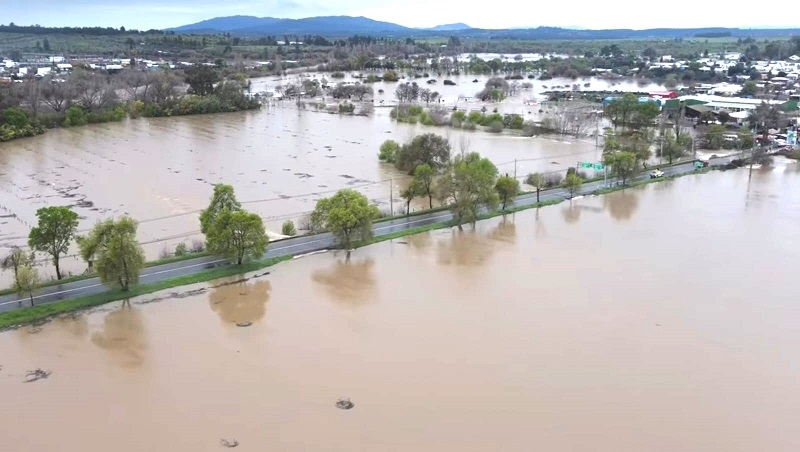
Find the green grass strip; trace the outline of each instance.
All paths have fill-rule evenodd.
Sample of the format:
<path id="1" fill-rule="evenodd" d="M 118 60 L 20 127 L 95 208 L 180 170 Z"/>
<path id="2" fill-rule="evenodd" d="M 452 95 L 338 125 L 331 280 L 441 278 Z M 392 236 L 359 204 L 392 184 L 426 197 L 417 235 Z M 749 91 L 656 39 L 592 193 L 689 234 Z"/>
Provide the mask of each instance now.
<path id="1" fill-rule="evenodd" d="M 57 315 L 93 307 L 112 302 L 143 295 L 171 288 L 204 282 L 228 276 L 242 274 L 272 266 L 284 261 L 292 259 L 291 255 L 250 262 L 240 266 L 230 265 L 220 268 L 205 270 L 195 274 L 177 277 L 149 284 L 136 285 L 126 292 L 116 289 L 98 294 L 0 313 L 0 330 L 6 329 L 20 325 L 44 320 Z M 30 303 L 26 298 L 22 304 Z"/>

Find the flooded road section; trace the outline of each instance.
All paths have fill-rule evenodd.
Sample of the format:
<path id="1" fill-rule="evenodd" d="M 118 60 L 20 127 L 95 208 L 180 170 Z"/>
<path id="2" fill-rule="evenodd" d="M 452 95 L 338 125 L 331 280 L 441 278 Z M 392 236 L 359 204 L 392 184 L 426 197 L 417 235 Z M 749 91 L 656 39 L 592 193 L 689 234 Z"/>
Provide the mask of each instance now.
<path id="1" fill-rule="evenodd" d="M 221 439 L 240 442 L 239 450 L 438 451 L 541 450 L 552 451 L 797 451 L 800 447 L 796 423 L 800 402 L 800 368 L 797 364 L 800 310 L 794 285 L 800 254 L 800 174 L 795 167 L 755 172 L 750 183 L 745 170 L 681 178 L 603 197 L 589 198 L 480 223 L 476 231 L 441 230 L 357 250 L 349 262 L 330 253 L 303 258 L 272 268 L 272 273 L 243 282 L 229 279 L 132 300 L 130 308 L 111 305 L 91 314 L 0 334 L 0 388 L 4 445 L 16 451 L 218 451 Z M 25 372 L 38 368 L 52 372 L 46 379 L 24 384 Z M 347 412 L 334 407 L 340 397 L 348 397 L 356 406 Z"/>
<path id="2" fill-rule="evenodd" d="M 231 183 L 247 208 L 265 217 L 269 231 L 278 232 L 284 219 L 297 219 L 313 209 L 315 201 L 342 188 L 356 188 L 387 212 L 393 197 L 398 212 L 402 204 L 398 194 L 408 183 L 408 177 L 377 161 L 378 146 L 387 138 L 405 142 L 422 133 L 431 132 L 449 136 L 455 151 L 478 151 L 492 159 L 502 172 L 514 173 L 514 159 L 520 160 L 516 169 L 521 176 L 534 171 L 562 170 L 582 159 L 596 160 L 600 157 L 594 139 L 525 138 L 394 123 L 389 116 L 389 108 L 376 108 L 374 117 L 348 117 L 307 110 L 298 110 L 290 100 L 253 112 L 171 118 L 143 118 L 116 123 L 48 131 L 42 136 L 0 144 L 0 253 L 14 245 L 24 245 L 38 208 L 53 205 L 73 205 L 81 217 L 80 230 L 89 230 L 97 220 L 129 213 L 140 222 L 139 235 L 149 259 L 156 259 L 164 249 L 171 252 L 178 243 L 201 239 L 197 212 L 207 205 L 214 183 Z M 535 87 L 499 105 L 502 111 L 536 114 L 534 106 L 522 111 L 522 101 L 545 87 L 536 81 Z M 459 86 L 436 86 L 444 93 L 474 95 L 482 85 L 462 76 Z M 292 75 L 283 79 L 263 78 L 253 84 L 256 92 L 301 79 Z M 77 275 L 87 267 L 77 258 L 63 260 L 66 271 Z M 376 94 L 376 106 L 385 98 L 391 100 L 397 84 L 387 84 L 383 95 Z M 616 86 L 632 90 L 637 84 L 630 84 Z M 481 109 L 482 103 L 473 103 L 468 108 Z M 9 275 L 0 275 L 5 282 L 11 281 Z"/>

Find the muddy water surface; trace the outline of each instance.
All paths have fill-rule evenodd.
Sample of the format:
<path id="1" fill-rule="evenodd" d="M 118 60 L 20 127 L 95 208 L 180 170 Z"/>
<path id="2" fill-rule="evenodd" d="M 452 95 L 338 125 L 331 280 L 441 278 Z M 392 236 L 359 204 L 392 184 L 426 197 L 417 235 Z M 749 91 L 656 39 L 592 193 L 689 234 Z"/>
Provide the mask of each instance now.
<path id="1" fill-rule="evenodd" d="M 220 439 L 238 440 L 240 450 L 439 451 L 538 450 L 559 451 L 797 451 L 800 443 L 796 422 L 800 400 L 800 372 L 796 360 L 800 337 L 794 280 L 800 256 L 800 175 L 795 164 L 749 173 L 741 171 L 686 177 L 604 197 L 589 198 L 484 222 L 474 231 L 441 230 L 357 250 L 349 262 L 333 254 L 314 255 L 274 267 L 271 274 L 241 282 L 234 278 L 132 300 L 131 307 L 109 306 L 100 311 L 0 335 L 0 388 L 4 442 L 18 451 L 220 451 Z M 37 368 L 53 371 L 48 379 L 23 384 L 25 371 Z M 338 397 L 349 397 L 356 405 L 348 412 L 333 407 Z"/>
<path id="2" fill-rule="evenodd" d="M 312 210 L 316 200 L 344 187 L 356 188 L 386 211 L 392 198 L 401 208 L 397 194 L 408 184 L 408 176 L 377 162 L 377 150 L 383 141 L 390 138 L 404 143 L 420 133 L 435 132 L 448 136 L 456 151 L 478 151 L 492 159 L 503 172 L 514 173 L 514 160 L 518 159 L 517 171 L 520 176 L 535 171 L 562 170 L 580 160 L 600 158 L 594 140 L 560 140 L 549 138 L 523 138 L 392 123 L 388 108 L 379 108 L 382 101 L 391 102 L 396 84 L 375 84 L 377 107 L 373 117 L 345 117 L 295 108 L 294 102 L 276 102 L 257 112 L 129 120 L 124 122 L 50 131 L 42 136 L 0 144 L 0 254 L 14 245 L 24 245 L 38 208 L 53 205 L 73 205 L 82 218 L 80 230 L 88 230 L 99 219 L 128 214 L 140 221 L 140 235 L 149 259 L 156 259 L 163 250 L 171 252 L 178 243 L 200 239 L 197 212 L 206 206 L 214 183 L 231 183 L 247 208 L 264 216 L 269 230 L 278 232 L 284 219 L 297 219 Z M 523 101 L 550 87 L 590 83 L 593 90 L 611 86 L 607 81 L 589 80 L 533 81 L 535 87 L 499 105 L 500 112 L 537 115 L 536 107 L 523 106 Z M 457 86 L 443 86 L 443 76 L 434 88 L 453 102 L 460 96 L 474 96 L 487 77 L 453 77 Z M 300 82 L 300 76 L 256 79 L 252 89 L 258 93 L 281 84 Z M 85 264 L 75 257 L 66 259 L 61 267 L 74 274 L 85 270 Z M 625 90 L 638 89 L 636 84 L 629 82 L 612 87 Z M 461 103 L 459 108 L 480 109 L 483 103 Z M 1 274 L 0 283 L 9 283 L 9 274 Z M 316 78 L 327 74 L 309 74 Z"/>

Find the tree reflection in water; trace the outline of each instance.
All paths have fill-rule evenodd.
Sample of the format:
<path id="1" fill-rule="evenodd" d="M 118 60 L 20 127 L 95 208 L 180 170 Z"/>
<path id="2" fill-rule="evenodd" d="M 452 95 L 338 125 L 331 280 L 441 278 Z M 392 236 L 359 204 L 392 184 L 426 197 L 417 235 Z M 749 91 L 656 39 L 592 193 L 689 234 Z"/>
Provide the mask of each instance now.
<path id="1" fill-rule="evenodd" d="M 459 230 L 455 228 L 451 229 L 449 238 L 443 238 L 437 243 L 438 262 L 443 265 L 474 267 L 480 266 L 489 260 L 496 249 L 498 242 L 506 244 L 514 244 L 516 240 L 516 227 L 512 217 L 505 216 L 498 224 L 487 233 L 482 233 L 477 229 L 469 229 Z"/>
<path id="2" fill-rule="evenodd" d="M 376 283 L 373 271 L 374 261 L 370 258 L 357 259 L 351 258 L 338 258 L 331 267 L 325 270 L 317 270 L 313 272 L 311 277 L 313 282 L 324 290 L 332 300 L 346 306 L 357 307 L 367 304 L 376 295 Z"/>
<path id="3" fill-rule="evenodd" d="M 129 368 L 138 367 L 143 364 L 148 346 L 141 309 L 124 304 L 120 309 L 110 312 L 105 316 L 102 330 L 91 335 L 91 342 L 108 353 L 109 357 L 123 367 Z"/>
<path id="4" fill-rule="evenodd" d="M 223 281 L 209 292 L 209 303 L 211 308 L 219 317 L 223 323 L 232 324 L 243 324 L 257 322 L 265 316 L 267 303 L 271 294 L 271 284 L 269 280 L 258 280 L 242 281 L 240 275 Z"/>
<path id="5" fill-rule="evenodd" d="M 609 213 L 613 219 L 620 221 L 626 221 L 630 220 L 638 208 L 639 202 L 639 194 L 638 190 L 630 188 L 602 196 L 603 200 L 603 206 Z"/>

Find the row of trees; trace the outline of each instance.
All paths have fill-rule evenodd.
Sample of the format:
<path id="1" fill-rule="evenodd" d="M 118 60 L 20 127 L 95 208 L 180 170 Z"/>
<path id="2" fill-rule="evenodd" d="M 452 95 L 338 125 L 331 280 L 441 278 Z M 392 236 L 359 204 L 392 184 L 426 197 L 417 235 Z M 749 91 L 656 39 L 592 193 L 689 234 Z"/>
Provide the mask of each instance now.
<path id="1" fill-rule="evenodd" d="M 145 264 L 145 255 L 136 237 L 137 223 L 132 218 L 124 216 L 116 220 L 110 219 L 100 222 L 85 236 L 77 236 L 78 215 L 68 207 L 53 206 L 37 210 L 38 224 L 30 231 L 28 243 L 30 252 L 15 246 L 0 262 L 3 270 L 11 270 L 14 275 L 14 287 L 19 293 L 28 295 L 33 306 L 33 292 L 41 280 L 35 265 L 35 253 L 39 252 L 48 255 L 54 265 L 57 279 L 63 278 L 60 262 L 62 257 L 66 255 L 73 241 L 78 243 L 81 256 L 91 269 L 96 272 L 102 283 L 125 291 L 138 282 L 139 275 Z"/>
<path id="2" fill-rule="evenodd" d="M 113 74 L 76 68 L 72 73 L 40 79 L 30 76 L 23 83 L 0 86 L 0 141 L 38 134 L 49 128 L 61 126 L 73 126 L 124 119 L 129 114 L 133 116 L 165 116 L 236 111 L 257 108 L 261 103 L 246 95 L 250 85 L 244 75 L 238 74 L 223 80 L 218 69 L 204 66 L 194 66 L 186 69 L 182 77 L 179 71 L 127 69 L 118 74 Z M 183 82 L 189 85 L 189 90 L 182 92 L 180 88 Z"/>

